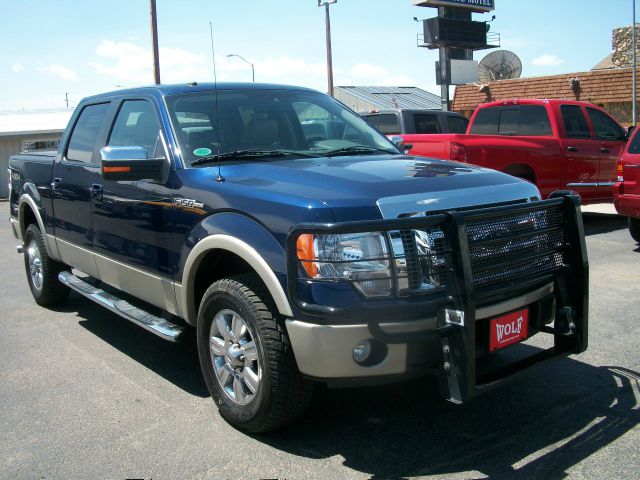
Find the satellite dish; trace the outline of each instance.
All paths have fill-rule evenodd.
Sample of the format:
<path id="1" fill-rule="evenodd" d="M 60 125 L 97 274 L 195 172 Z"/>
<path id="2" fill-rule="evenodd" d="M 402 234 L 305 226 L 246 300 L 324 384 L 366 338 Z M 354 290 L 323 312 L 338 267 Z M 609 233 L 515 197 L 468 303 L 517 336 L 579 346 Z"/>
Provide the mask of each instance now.
<path id="1" fill-rule="evenodd" d="M 522 62 L 516 54 L 510 51 L 504 50 L 499 50 L 491 53 L 482 60 L 479 65 L 479 81 L 486 84 L 490 82 L 509 79 L 515 79 L 520 77 L 522 73 Z"/>

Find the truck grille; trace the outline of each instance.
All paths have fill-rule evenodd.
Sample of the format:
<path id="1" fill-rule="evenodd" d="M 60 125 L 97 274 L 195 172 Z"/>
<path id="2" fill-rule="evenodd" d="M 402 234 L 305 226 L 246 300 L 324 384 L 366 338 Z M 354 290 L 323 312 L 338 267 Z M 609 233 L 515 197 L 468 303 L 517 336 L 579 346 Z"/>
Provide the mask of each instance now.
<path id="1" fill-rule="evenodd" d="M 535 210 L 501 215 L 494 217 L 470 221 L 467 225 L 466 230 L 474 287 L 480 289 L 546 275 L 566 266 L 565 254 L 568 246 L 561 207 L 553 206 Z"/>
<path id="2" fill-rule="evenodd" d="M 506 213 L 501 215 L 469 220 L 465 229 L 474 287 L 478 290 L 512 284 L 521 281 L 546 275 L 566 266 L 565 252 L 568 246 L 561 207 L 554 206 L 515 213 Z M 450 248 L 447 243 L 443 230 L 437 227 L 426 230 L 402 230 L 390 232 L 398 281 L 398 295 L 403 296 L 431 293 L 445 288 L 447 275 L 451 270 Z"/>

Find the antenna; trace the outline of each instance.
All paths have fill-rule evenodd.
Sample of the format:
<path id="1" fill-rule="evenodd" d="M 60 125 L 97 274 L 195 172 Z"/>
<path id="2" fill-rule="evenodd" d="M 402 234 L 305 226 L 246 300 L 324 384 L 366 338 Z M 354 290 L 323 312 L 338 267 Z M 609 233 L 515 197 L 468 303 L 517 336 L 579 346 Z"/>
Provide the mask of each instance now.
<path id="1" fill-rule="evenodd" d="M 213 30 L 212 21 L 209 22 L 210 28 L 210 33 L 211 45 L 214 80 L 215 103 L 216 113 L 216 123 L 217 155 L 220 155 L 220 145 L 219 116 L 218 97 L 217 76 L 215 58 Z M 225 181 L 221 174 L 221 167 L 220 160 L 218 157 L 218 173 L 216 179 L 217 182 L 221 183 Z"/>
<path id="2" fill-rule="evenodd" d="M 488 55 L 480 62 L 478 70 L 480 83 L 486 84 L 495 81 L 520 78 L 522 71 L 522 63 L 519 57 L 513 52 L 505 50 L 499 50 L 493 52 Z"/>

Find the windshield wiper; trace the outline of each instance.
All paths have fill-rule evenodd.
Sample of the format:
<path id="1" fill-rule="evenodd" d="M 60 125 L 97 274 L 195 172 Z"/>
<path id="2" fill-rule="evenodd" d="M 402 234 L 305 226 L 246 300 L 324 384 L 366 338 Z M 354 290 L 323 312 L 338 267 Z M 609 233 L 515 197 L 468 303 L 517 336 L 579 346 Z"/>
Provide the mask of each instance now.
<path id="1" fill-rule="evenodd" d="M 398 154 L 399 152 L 390 151 L 382 148 L 372 147 L 361 145 L 363 146 L 352 146 L 340 148 L 326 152 L 319 153 L 319 155 L 327 157 L 339 156 L 344 155 L 358 155 L 372 153 L 377 151 L 382 152 L 389 154 Z"/>
<path id="2" fill-rule="evenodd" d="M 199 158 L 191 162 L 191 166 L 196 166 L 219 161 L 231 159 L 237 159 L 248 158 L 248 159 L 281 157 L 289 155 L 297 155 L 311 158 L 317 156 L 293 150 L 238 150 Z"/>

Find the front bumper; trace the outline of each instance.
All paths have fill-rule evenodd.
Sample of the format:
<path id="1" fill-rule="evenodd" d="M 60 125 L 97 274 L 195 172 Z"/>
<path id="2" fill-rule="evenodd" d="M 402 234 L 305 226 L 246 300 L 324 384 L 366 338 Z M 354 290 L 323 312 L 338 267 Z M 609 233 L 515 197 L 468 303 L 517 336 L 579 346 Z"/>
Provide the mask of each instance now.
<path id="1" fill-rule="evenodd" d="M 306 375 L 325 380 L 375 378 L 411 374 L 415 367 L 435 366 L 439 376 L 442 396 L 453 402 L 460 403 L 532 366 L 549 360 L 584 351 L 587 347 L 588 319 L 588 264 L 578 198 L 562 197 L 542 202 L 445 214 L 431 217 L 366 222 L 350 225 L 305 225 L 292 230 L 288 243 L 289 271 L 289 295 L 293 302 L 295 319 L 287 321 L 288 331 L 299 368 Z M 369 302 L 344 308 L 313 303 L 314 296 L 303 289 L 314 280 L 298 281 L 300 269 L 295 260 L 296 237 L 302 233 L 341 233 L 368 228 L 381 231 L 430 227 L 440 226 L 445 234 L 451 266 L 446 283 L 446 292 L 436 298 L 398 298 L 383 302 Z M 531 335 L 541 332 L 552 335 L 554 346 L 497 370 L 487 371 L 478 361 L 487 355 L 482 336 L 488 333 L 488 319 L 523 308 L 528 307 L 534 320 Z M 537 229 L 531 238 L 516 229 L 505 231 L 504 238 L 472 238 L 469 231 L 481 224 L 494 222 L 501 218 L 537 218 L 540 210 L 551 211 L 561 222 L 552 228 L 544 219 L 527 221 Z M 537 273 L 523 275 L 491 288 L 478 283 L 479 274 L 497 267 L 506 269 L 523 262 L 539 265 L 540 258 L 561 258 L 563 260 Z M 358 365 L 353 358 L 353 349 L 362 339 L 372 339 L 386 346 L 387 354 L 382 361 L 371 366 Z M 496 242 L 506 245 L 525 242 L 527 249 L 520 259 L 506 255 L 494 264 L 481 263 L 487 250 L 499 251 Z"/>

